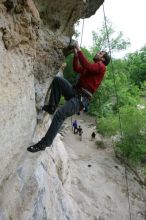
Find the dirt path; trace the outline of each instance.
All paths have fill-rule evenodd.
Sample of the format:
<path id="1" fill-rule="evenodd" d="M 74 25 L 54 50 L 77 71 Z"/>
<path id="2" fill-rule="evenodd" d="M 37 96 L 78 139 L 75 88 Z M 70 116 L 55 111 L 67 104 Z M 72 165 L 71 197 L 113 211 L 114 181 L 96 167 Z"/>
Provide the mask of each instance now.
<path id="1" fill-rule="evenodd" d="M 105 142 L 105 149 L 97 149 L 97 144 L 96 146 L 95 141 L 91 141 L 91 134 L 95 129 L 95 119 L 86 116 L 83 114 L 80 116 L 74 116 L 72 120 L 76 119 L 83 129 L 83 138 L 81 142 L 78 135 L 74 135 L 70 125 L 71 123 L 70 119 L 67 120 L 65 125 L 66 127 L 65 131 L 64 140 L 65 146 L 68 152 L 70 160 L 71 174 L 72 193 L 71 195 L 78 207 L 80 218 L 80 220 L 141 220 L 146 219 L 146 191 L 134 180 L 134 176 L 128 172 L 128 184 L 127 186 L 125 175 L 125 168 L 119 162 L 115 160 L 113 150 L 110 143 Z M 96 136 L 96 140 L 101 140 L 101 137 L 98 133 Z"/>

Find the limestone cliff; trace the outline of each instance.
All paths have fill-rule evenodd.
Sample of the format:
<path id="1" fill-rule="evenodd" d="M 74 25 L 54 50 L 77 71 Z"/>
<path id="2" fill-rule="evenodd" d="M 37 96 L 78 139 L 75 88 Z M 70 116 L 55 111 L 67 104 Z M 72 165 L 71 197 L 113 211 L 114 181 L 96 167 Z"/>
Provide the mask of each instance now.
<path id="1" fill-rule="evenodd" d="M 51 82 L 51 75 L 56 73 L 60 65 L 65 58 L 63 52 L 69 45 L 74 31 L 74 25 L 79 18 L 92 16 L 104 1 L 102 0 L 77 0 L 73 1 L 67 0 L 54 1 L 50 0 L 34 0 L 0 0 L 0 160 L 1 164 L 0 169 L 0 220 L 43 219 L 78 219 L 71 200 L 65 189 L 69 187 L 68 181 L 69 179 L 69 174 L 67 158 L 64 148 L 59 140 L 56 143 L 55 147 L 51 153 L 46 151 L 43 155 L 31 156 L 26 152 L 26 148 L 31 141 L 35 133 L 35 140 L 39 139 L 48 126 L 49 118 L 44 118 L 46 122 L 44 126 L 39 126 L 37 119 L 38 112 L 41 106 L 44 102 L 46 92 Z"/>

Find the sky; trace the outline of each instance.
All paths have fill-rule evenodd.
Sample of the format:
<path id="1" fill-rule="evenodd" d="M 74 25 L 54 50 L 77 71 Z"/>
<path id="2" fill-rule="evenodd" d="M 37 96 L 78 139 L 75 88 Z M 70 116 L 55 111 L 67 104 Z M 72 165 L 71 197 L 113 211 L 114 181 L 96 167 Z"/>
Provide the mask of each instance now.
<path id="1" fill-rule="evenodd" d="M 122 57 L 125 53 L 132 52 L 133 52 L 140 49 L 146 42 L 146 0 L 138 0 L 140 1 L 132 0 L 105 0 L 104 3 L 104 8 L 106 16 L 112 23 L 115 28 L 116 32 L 122 31 L 125 39 L 129 39 L 131 43 L 131 47 L 128 49 L 123 53 L 121 55 Z M 103 11 L 103 7 L 101 6 L 94 15 L 89 18 L 84 20 L 84 29 L 82 41 L 82 46 L 86 46 L 88 49 L 92 44 L 92 36 L 91 32 L 94 30 L 96 32 L 98 27 L 99 29 L 104 21 Z M 79 27 L 77 29 L 81 34 L 82 25 L 83 23 L 81 19 Z M 78 40 L 79 44 L 81 42 L 81 38 L 79 36 Z"/>

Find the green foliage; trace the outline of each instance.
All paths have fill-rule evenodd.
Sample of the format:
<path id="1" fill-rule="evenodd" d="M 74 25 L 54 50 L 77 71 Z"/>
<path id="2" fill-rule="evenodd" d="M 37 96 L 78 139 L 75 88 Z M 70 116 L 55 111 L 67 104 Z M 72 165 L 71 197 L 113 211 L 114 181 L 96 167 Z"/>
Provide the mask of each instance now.
<path id="1" fill-rule="evenodd" d="M 99 117 L 106 117 L 109 115 L 115 114 L 117 113 L 119 108 L 125 105 L 129 105 L 134 106 L 139 102 L 140 96 L 139 97 L 140 92 L 138 87 L 130 82 L 129 79 L 129 75 L 128 75 L 124 61 L 119 61 L 113 60 L 114 70 L 115 70 L 113 74 L 113 72 L 109 67 L 107 71 L 105 78 L 100 87 L 95 93 L 92 100 L 89 108 L 89 112 L 91 115 L 95 115 Z"/>
<path id="2" fill-rule="evenodd" d="M 114 28 L 112 23 L 107 19 L 106 20 L 108 35 L 108 36 L 110 40 L 110 47 L 113 52 L 116 51 L 120 51 L 126 49 L 130 44 L 129 40 L 127 38 L 126 41 L 123 37 L 123 33 L 121 31 L 117 33 L 116 31 L 115 33 L 115 28 Z M 103 23 L 101 29 L 97 30 L 97 32 L 93 31 L 92 33 L 93 43 L 93 47 L 92 45 L 91 50 L 92 54 L 96 54 L 97 52 L 97 51 L 101 50 L 108 51 L 109 49 L 108 41 L 107 36 L 106 30 L 105 27 L 105 23 Z"/>
<path id="3" fill-rule="evenodd" d="M 130 54 L 127 56 L 127 60 L 129 75 L 132 81 L 141 88 L 142 83 L 145 81 L 146 81 L 146 46 L 144 46 L 141 50 L 136 52 L 132 54 Z"/>
<path id="4" fill-rule="evenodd" d="M 90 108 L 90 113 L 98 116 L 98 131 L 102 134 L 111 136 L 121 132 L 120 130 L 119 117 L 119 110 L 121 118 L 122 125 L 122 133 L 123 133 L 121 141 L 117 145 L 118 149 L 130 160 L 135 162 L 141 159 L 143 154 L 146 153 L 146 132 L 145 134 L 146 128 L 146 115 L 145 111 L 141 111 L 136 108 L 137 104 L 141 103 L 140 96 L 141 92 L 137 85 L 134 84 L 129 76 L 127 61 L 123 60 L 113 60 L 114 71 L 109 67 L 105 78 L 99 90 L 95 94 L 91 103 Z M 146 85 L 143 83 L 143 90 L 145 91 Z"/>
<path id="5" fill-rule="evenodd" d="M 142 97 L 146 97 L 146 81 L 144 81 L 141 85 L 140 96 Z"/>
<path id="6" fill-rule="evenodd" d="M 136 162 L 140 161 L 146 153 L 146 109 L 138 109 L 137 107 L 131 106 L 125 106 L 121 108 L 120 109 L 120 122 L 118 115 L 114 115 L 112 116 L 99 118 L 97 121 L 97 125 L 98 125 L 97 131 L 104 135 L 112 136 L 113 135 L 120 134 L 122 131 L 122 136 L 116 144 L 116 147 L 121 150 L 120 151 L 129 161 Z M 121 125 L 120 127 L 120 123 L 121 121 Z"/>
<path id="7" fill-rule="evenodd" d="M 67 65 L 64 71 L 64 76 L 71 84 L 75 84 L 76 80 L 77 74 L 74 72 L 72 62 L 73 64 L 73 56 L 75 55 L 72 54 L 68 56 L 67 57 L 65 61 L 67 64 Z"/>
<path id="8" fill-rule="evenodd" d="M 124 156 L 130 160 L 137 162 L 137 161 L 141 160 L 143 155 L 146 154 L 146 110 L 144 109 L 139 109 L 135 107 L 134 107 L 125 106 L 120 109 L 121 120 L 122 124 L 122 137 L 119 143 L 117 143 L 117 147 L 120 148 L 120 149 Z"/>
<path id="9" fill-rule="evenodd" d="M 110 135 L 115 135 L 119 130 L 119 119 L 117 115 L 111 115 L 108 117 L 102 117 L 97 119 L 97 131 L 103 135 L 112 136 Z"/>
<path id="10" fill-rule="evenodd" d="M 65 99 L 62 95 L 59 103 L 59 105 L 64 105 L 65 101 Z"/>

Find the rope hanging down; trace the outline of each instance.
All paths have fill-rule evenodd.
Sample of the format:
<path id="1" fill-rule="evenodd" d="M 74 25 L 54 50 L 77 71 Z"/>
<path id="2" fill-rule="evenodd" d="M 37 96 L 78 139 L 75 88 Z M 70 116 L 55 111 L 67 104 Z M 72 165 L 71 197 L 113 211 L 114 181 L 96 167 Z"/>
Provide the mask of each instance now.
<path id="1" fill-rule="evenodd" d="M 111 66 L 113 78 L 115 91 L 116 98 L 118 109 L 117 107 L 118 111 L 119 123 L 121 136 L 122 138 L 122 131 L 121 118 L 119 110 L 119 102 L 117 89 L 116 85 L 116 81 L 114 71 L 112 59 L 111 52 L 111 50 L 109 36 L 107 25 L 105 12 L 104 5 L 103 3 L 103 11 L 105 26 L 107 38 L 109 50 L 109 52 L 111 59 Z M 129 219 L 131 220 L 132 218 L 131 211 L 129 191 L 128 182 L 127 173 L 127 169 L 125 164 L 125 176 L 127 188 L 128 205 L 129 207 Z"/>
<path id="2" fill-rule="evenodd" d="M 84 27 L 84 22 L 86 14 L 84 13 L 83 21 L 82 25 L 81 36 L 80 47 L 81 49 L 83 37 Z M 73 122 L 72 117 L 71 115 L 71 126 L 73 130 L 72 124 L 72 120 Z M 82 1 L 85 3 L 83 4 L 86 4 L 86 0 Z"/>
<path id="3" fill-rule="evenodd" d="M 81 38 L 80 47 L 82 46 L 83 35 L 84 27 L 84 21 L 85 17 L 84 15 L 83 21 L 81 34 Z"/>
<path id="4" fill-rule="evenodd" d="M 116 99 L 118 108 L 117 108 L 118 110 L 118 114 L 119 122 L 121 137 L 122 135 L 122 127 L 121 118 L 119 110 L 119 102 L 117 89 L 116 85 L 116 81 L 114 71 L 112 59 L 111 52 L 111 50 L 109 36 L 107 25 L 105 12 L 104 5 L 103 3 L 103 11 L 105 26 L 107 38 L 109 50 L 109 52 L 111 59 L 111 66 L 113 78 L 115 91 Z M 127 188 L 128 206 L 129 204 L 129 219 L 131 220 L 132 218 L 131 210 L 130 201 L 128 182 L 127 173 L 126 164 L 125 167 L 125 176 Z M 85 16 L 84 15 L 82 26 L 81 37 L 80 48 L 82 44 L 82 43 L 84 28 L 84 22 Z M 72 118 L 71 116 L 71 120 L 72 122 Z"/>
<path id="5" fill-rule="evenodd" d="M 86 15 L 86 8 L 87 10 L 86 0 L 83 0 L 84 6 L 85 6 L 84 11 L 83 21 L 82 26 L 81 36 L 80 47 L 82 46 L 83 35 L 84 29 L 84 22 Z"/>
<path id="6" fill-rule="evenodd" d="M 108 30 L 107 25 L 105 12 L 104 5 L 103 3 L 103 11 L 104 19 L 105 27 L 107 38 L 108 45 L 109 49 L 109 53 L 111 58 L 111 62 L 110 63 L 112 71 L 113 78 L 115 91 L 116 99 L 117 104 L 118 108 L 117 107 L 118 111 L 119 122 L 121 137 L 122 135 L 122 127 L 121 118 L 119 110 L 119 101 L 117 89 L 116 85 L 116 81 L 114 71 L 112 59 L 111 52 L 111 48 L 110 43 Z"/>

